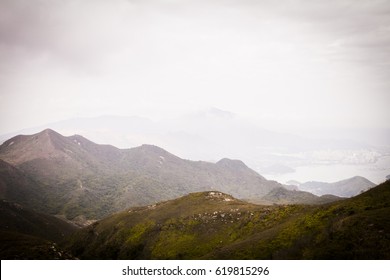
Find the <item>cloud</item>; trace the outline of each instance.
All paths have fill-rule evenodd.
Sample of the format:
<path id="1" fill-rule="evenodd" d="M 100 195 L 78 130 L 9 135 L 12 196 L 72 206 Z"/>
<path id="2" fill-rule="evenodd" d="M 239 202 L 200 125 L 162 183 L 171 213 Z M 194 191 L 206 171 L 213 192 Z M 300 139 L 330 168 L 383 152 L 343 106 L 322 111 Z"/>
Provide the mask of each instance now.
<path id="1" fill-rule="evenodd" d="M 251 0 L 178 1 L 174 0 L 52 1 L 0 0 L 0 94 L 7 103 L 2 105 L 1 119 L 12 117 L 15 121 L 11 124 L 0 123 L 4 130 L 12 127 L 69 117 L 86 113 L 90 115 L 111 114 L 136 114 L 152 117 L 163 117 L 211 106 L 215 106 L 250 117 L 273 116 L 264 121 L 278 125 L 290 119 L 277 117 L 299 115 L 303 125 L 313 125 L 315 120 L 332 125 L 342 122 L 346 125 L 387 123 L 382 119 L 390 117 L 387 112 L 390 68 L 390 21 L 388 1 L 351 0 L 331 1 L 315 1 L 293 0 L 289 1 Z M 30 98 L 56 100 L 52 102 L 41 102 L 39 114 L 30 108 L 28 103 L 19 102 Z M 368 107 L 377 109 L 366 116 L 361 114 Z M 20 118 L 20 111 L 29 116 L 28 121 Z"/>

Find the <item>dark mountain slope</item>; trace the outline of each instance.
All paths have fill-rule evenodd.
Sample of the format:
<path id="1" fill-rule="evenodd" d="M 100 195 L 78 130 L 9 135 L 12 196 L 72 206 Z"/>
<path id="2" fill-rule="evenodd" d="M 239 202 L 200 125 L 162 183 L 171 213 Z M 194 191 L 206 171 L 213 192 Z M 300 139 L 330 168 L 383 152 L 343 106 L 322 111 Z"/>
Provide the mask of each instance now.
<path id="1" fill-rule="evenodd" d="M 39 210 L 43 210 L 42 204 L 42 197 L 41 195 L 44 191 L 40 185 L 35 181 L 28 176 L 22 171 L 6 162 L 0 160 L 0 199 L 4 199 L 12 201 L 17 201 L 22 204 L 31 207 L 35 206 L 35 208 Z"/>
<path id="2" fill-rule="evenodd" d="M 70 259 L 76 259 L 66 251 L 62 250 L 57 244 L 51 241 L 37 237 L 18 233 L 5 231 L 6 232 L 0 231 L 0 260 L 47 260 Z"/>
<path id="3" fill-rule="evenodd" d="M 243 202 L 223 193 L 215 192 L 196 193 L 177 199 L 146 207 L 132 208 L 102 220 L 78 232 L 69 240 L 68 247 L 75 256 L 87 259 L 390 259 L 390 182 L 387 182 L 357 197 L 321 206 L 292 205 L 288 206 L 260 206 Z"/>
<path id="4" fill-rule="evenodd" d="M 58 247 L 57 243 L 62 242 L 64 238 L 78 229 L 78 228 L 66 222 L 55 217 L 30 210 L 24 207 L 19 204 L 1 200 L 0 205 L 0 259 L 55 259 L 72 258 L 70 254 L 65 252 Z"/>
<path id="5" fill-rule="evenodd" d="M 42 238 L 56 242 L 60 242 L 67 235 L 76 231 L 78 228 L 64 221 L 52 216 L 40 213 L 27 209 L 19 204 L 3 200 L 0 200 L 0 231 L 6 231 L 15 232 Z"/>

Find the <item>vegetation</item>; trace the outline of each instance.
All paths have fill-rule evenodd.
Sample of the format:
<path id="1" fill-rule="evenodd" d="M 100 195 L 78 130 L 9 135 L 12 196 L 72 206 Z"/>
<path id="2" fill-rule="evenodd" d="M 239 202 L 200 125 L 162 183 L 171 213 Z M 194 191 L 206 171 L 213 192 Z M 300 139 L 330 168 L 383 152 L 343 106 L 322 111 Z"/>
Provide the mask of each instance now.
<path id="1" fill-rule="evenodd" d="M 0 201 L 0 255 L 1 259 L 64 259 L 73 258 L 70 254 L 60 248 L 57 244 L 63 241 L 64 238 L 78 229 L 76 227 L 64 221 L 52 216 L 35 212 L 27 209 L 19 204 L 4 201 Z"/>
<path id="2" fill-rule="evenodd" d="M 0 231 L 0 259 L 27 260 L 56 260 L 75 259 L 72 255 L 65 251 L 60 248 L 56 243 L 30 235 L 26 235 L 18 233 L 6 231 Z"/>
<path id="3" fill-rule="evenodd" d="M 74 234 L 67 242 L 67 248 L 77 257 L 85 259 L 390 259 L 390 182 L 387 182 L 356 197 L 320 206 L 296 205 L 274 206 L 263 206 L 246 203 L 219 192 L 206 192 L 196 193 L 174 200 L 145 207 L 132 208 L 102 220 Z"/>
<path id="4" fill-rule="evenodd" d="M 95 144 L 80 136 L 64 137 L 50 129 L 35 135 L 14 137 L 0 145 L 0 198 L 8 200 L 0 202 L 0 257 L 5 258 L 69 258 L 73 256 L 84 259 L 322 259 L 390 259 L 390 221 L 389 216 L 390 192 L 389 181 L 354 198 L 331 202 L 340 198 L 330 196 L 317 197 L 307 192 L 285 190 L 279 183 L 267 180 L 237 160 L 223 159 L 217 163 L 195 162 L 181 159 L 155 146 L 146 145 L 128 150 L 122 150 L 111 146 Z M 279 203 L 284 205 L 255 205 L 232 197 L 250 198 L 258 202 Z M 78 230 L 64 220 L 86 227 Z M 210 191 L 211 187 L 220 191 Z M 324 205 L 307 205 L 328 203 Z"/>

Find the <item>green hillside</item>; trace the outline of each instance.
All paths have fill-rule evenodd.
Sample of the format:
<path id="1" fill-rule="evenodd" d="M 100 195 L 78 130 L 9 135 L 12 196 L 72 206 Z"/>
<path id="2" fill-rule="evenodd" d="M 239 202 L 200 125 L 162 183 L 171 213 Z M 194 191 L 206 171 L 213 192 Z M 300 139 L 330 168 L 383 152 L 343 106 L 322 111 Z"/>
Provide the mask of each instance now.
<path id="1" fill-rule="evenodd" d="M 390 259 L 390 181 L 353 198 L 321 206 L 288 205 L 284 206 L 263 206 L 246 203 L 223 193 L 215 192 L 194 193 L 181 198 L 145 207 L 133 208 L 102 220 L 76 233 L 67 243 L 67 248 L 76 256 L 83 259 Z"/>

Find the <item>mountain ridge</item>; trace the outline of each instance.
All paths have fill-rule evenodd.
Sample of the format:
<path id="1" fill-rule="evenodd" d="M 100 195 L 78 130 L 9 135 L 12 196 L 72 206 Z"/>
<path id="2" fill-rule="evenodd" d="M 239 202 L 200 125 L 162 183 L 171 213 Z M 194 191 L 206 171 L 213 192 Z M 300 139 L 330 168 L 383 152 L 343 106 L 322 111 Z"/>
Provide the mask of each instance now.
<path id="1" fill-rule="evenodd" d="M 342 197 L 351 197 L 357 195 L 362 192 L 366 191 L 375 186 L 375 184 L 367 179 L 361 176 L 353 176 L 355 177 L 348 178 L 340 181 L 329 183 L 324 182 L 312 181 L 306 182 L 298 185 L 298 188 L 303 191 L 308 191 L 314 194 L 318 195 L 322 195 L 333 194 Z"/>
<path id="2" fill-rule="evenodd" d="M 184 195 L 190 192 L 217 189 L 231 194 L 241 198 L 247 198 L 253 196 L 263 196 L 272 189 L 281 185 L 274 181 L 269 181 L 245 165 L 241 160 L 221 159 L 217 164 L 208 162 L 184 160 L 159 147 L 152 145 L 148 145 L 127 149 L 121 149 L 108 145 L 99 145 L 81 136 L 77 135 L 65 137 L 49 128 L 37 134 L 26 136 L 17 136 L 6 141 L 0 147 L 0 159 L 11 164 L 36 181 L 41 187 L 42 195 L 49 204 L 49 213 L 57 215 L 65 215 L 70 219 L 74 219 L 83 214 L 89 219 L 95 219 L 130 206 L 139 206 Z"/>
<path id="3" fill-rule="evenodd" d="M 388 154 L 388 149 L 356 142 L 363 137 L 352 137 L 347 141 L 342 137 L 331 140 L 332 136 L 323 135 L 321 139 L 310 133 L 303 137 L 289 133 L 279 133 L 265 129 L 238 116 L 231 118 L 220 118 L 212 109 L 204 111 L 171 119 L 155 121 L 137 117 L 106 116 L 66 120 L 22 131 L 23 134 L 34 134 L 49 126 L 64 135 L 79 134 L 97 143 L 108 143 L 121 148 L 135 147 L 145 143 L 150 143 L 164 148 L 182 158 L 215 162 L 223 157 L 238 158 L 262 175 L 278 181 L 283 181 L 291 179 L 286 174 L 287 170 L 277 170 L 278 175 L 267 169 L 278 163 L 290 169 L 299 170 L 299 166 L 312 166 L 314 162 L 328 166 L 330 172 L 327 181 L 342 179 L 341 177 L 331 175 L 337 164 L 357 164 L 364 168 L 364 172 L 350 172 L 345 177 L 349 177 L 357 174 L 363 174 L 373 182 L 380 183 L 388 173 L 368 171 L 369 166 L 379 160 L 381 167 L 385 167 L 381 160 Z M 306 181 L 311 178 L 309 171 L 299 175 Z M 3 139 L 7 139 L 22 132 L 16 132 L 6 135 L 0 136 Z"/>
<path id="4" fill-rule="evenodd" d="M 86 225 L 95 220 L 131 206 L 140 206 L 180 197 L 191 192 L 217 190 L 247 201 L 259 201 L 267 204 L 316 203 L 324 203 L 337 200 L 337 197 L 318 198 L 303 192 L 285 190 L 283 185 L 275 181 L 268 180 L 250 168 L 240 160 L 224 158 L 215 163 L 182 159 L 160 147 L 148 144 L 128 149 L 120 149 L 110 145 L 97 144 L 79 135 L 65 137 L 51 129 L 46 129 L 34 135 L 17 136 L 6 141 L 0 147 L 0 160 L 7 161 L 24 175 L 33 179 L 36 192 L 29 192 L 31 196 L 38 198 L 33 201 L 20 201 L 35 210 L 47 212 L 53 215 L 64 216 L 68 219 L 78 223 L 83 220 Z"/>

